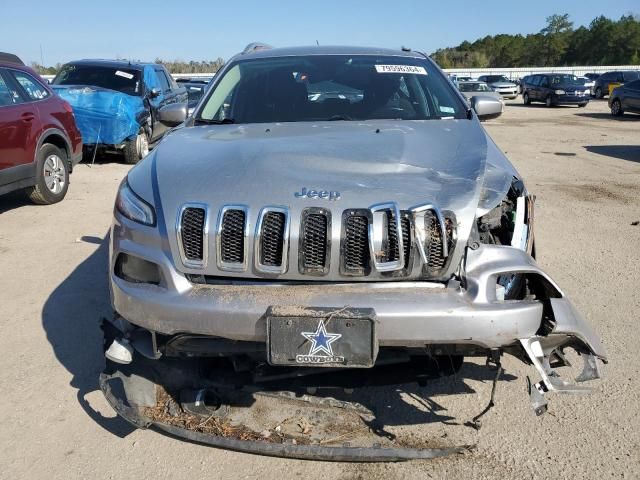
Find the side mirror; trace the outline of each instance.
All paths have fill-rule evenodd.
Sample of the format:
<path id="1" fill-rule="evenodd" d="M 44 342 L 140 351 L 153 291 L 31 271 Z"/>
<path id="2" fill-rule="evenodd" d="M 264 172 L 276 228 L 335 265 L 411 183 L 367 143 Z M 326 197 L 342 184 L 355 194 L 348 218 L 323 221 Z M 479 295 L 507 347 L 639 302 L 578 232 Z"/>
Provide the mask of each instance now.
<path id="1" fill-rule="evenodd" d="M 163 124 L 169 127 L 173 127 L 177 126 L 181 124 L 186 120 L 187 116 L 187 103 L 174 103 L 165 106 L 159 109 L 158 114 L 158 120 Z"/>
<path id="2" fill-rule="evenodd" d="M 499 100 L 492 97 L 484 96 L 473 96 L 470 101 L 471 107 L 476 113 L 480 120 L 486 120 L 498 117 L 503 113 L 503 103 Z"/>
<path id="3" fill-rule="evenodd" d="M 158 97 L 161 93 L 161 90 L 157 88 L 152 88 L 150 92 L 149 93 L 149 98 L 154 98 Z"/>

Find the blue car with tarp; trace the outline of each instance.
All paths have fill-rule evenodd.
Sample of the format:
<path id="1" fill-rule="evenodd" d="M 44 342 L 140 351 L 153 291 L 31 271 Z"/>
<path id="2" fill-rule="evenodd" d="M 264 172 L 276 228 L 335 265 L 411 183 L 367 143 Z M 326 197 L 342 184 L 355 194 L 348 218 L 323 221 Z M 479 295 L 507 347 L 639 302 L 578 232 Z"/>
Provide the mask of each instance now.
<path id="1" fill-rule="evenodd" d="M 65 64 L 53 80 L 51 86 L 57 94 L 71 104 L 78 127 L 82 135 L 85 152 L 93 156 L 98 152 L 123 154 L 127 163 L 136 163 L 148 153 L 149 147 L 159 140 L 169 128 L 158 120 L 158 109 L 173 103 L 187 103 L 187 90 L 176 83 L 164 66 L 160 64 L 109 60 L 80 60 Z"/>

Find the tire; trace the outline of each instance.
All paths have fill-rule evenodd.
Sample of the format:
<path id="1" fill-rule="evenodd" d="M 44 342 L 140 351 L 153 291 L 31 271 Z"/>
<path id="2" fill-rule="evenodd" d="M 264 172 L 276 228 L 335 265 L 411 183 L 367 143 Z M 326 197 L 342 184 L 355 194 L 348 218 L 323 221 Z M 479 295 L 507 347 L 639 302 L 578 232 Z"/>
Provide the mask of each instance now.
<path id="1" fill-rule="evenodd" d="M 602 89 L 601 87 L 597 87 L 595 91 L 595 95 L 596 99 L 602 99 L 604 95 L 603 94 Z"/>
<path id="2" fill-rule="evenodd" d="M 547 108 L 551 108 L 553 106 L 552 99 L 550 95 L 548 95 L 545 99 L 545 105 Z"/>
<path id="3" fill-rule="evenodd" d="M 620 100 L 616 99 L 612 102 L 611 109 L 611 115 L 617 117 L 621 117 L 624 113 Z"/>
<path id="4" fill-rule="evenodd" d="M 586 107 L 587 103 L 582 103 L 578 105 L 579 108 L 583 108 Z"/>
<path id="5" fill-rule="evenodd" d="M 127 142 L 123 151 L 124 159 L 127 164 L 136 164 L 149 153 L 149 143 L 147 135 L 142 131 L 140 131 L 135 139 Z"/>
<path id="6" fill-rule="evenodd" d="M 53 204 L 61 201 L 66 195 L 69 183 L 69 163 L 67 155 L 64 151 L 52 144 L 43 144 L 38 152 L 36 170 L 36 182 L 35 186 L 27 188 L 25 191 L 30 200 L 35 204 L 46 205 Z"/>
<path id="7" fill-rule="evenodd" d="M 528 93 L 524 93 L 523 96 L 523 101 L 525 105 L 530 105 L 531 103 L 531 99 L 530 101 L 529 95 Z"/>

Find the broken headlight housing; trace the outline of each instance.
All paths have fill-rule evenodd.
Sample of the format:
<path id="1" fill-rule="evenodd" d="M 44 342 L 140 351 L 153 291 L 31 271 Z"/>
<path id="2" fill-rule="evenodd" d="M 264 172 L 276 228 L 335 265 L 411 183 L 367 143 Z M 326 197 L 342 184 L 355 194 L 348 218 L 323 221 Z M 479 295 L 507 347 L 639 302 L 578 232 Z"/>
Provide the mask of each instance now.
<path id="1" fill-rule="evenodd" d="M 477 219 L 477 232 L 479 243 L 510 246 L 525 251 L 533 256 L 534 252 L 533 241 L 534 196 L 527 193 L 522 181 L 514 178 L 511 187 L 499 205 Z M 515 273 L 498 276 L 496 288 L 496 295 L 499 300 L 522 298 L 525 293 L 525 280 L 523 275 Z"/>
<path id="2" fill-rule="evenodd" d="M 136 194 L 130 187 L 126 177 L 121 184 L 117 196 L 115 206 L 118 211 L 127 218 L 138 223 L 150 226 L 155 226 L 156 221 L 154 208 Z"/>

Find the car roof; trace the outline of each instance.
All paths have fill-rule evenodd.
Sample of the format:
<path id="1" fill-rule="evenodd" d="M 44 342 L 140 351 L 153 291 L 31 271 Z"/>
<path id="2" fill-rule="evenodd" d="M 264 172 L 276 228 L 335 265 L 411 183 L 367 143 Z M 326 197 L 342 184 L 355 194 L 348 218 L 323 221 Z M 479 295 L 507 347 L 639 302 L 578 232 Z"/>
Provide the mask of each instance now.
<path id="1" fill-rule="evenodd" d="M 149 62 L 135 62 L 124 60 L 93 59 L 83 59 L 69 62 L 65 65 L 77 65 L 98 66 L 120 68 L 124 68 L 140 70 L 147 66 L 161 66 L 160 64 L 156 64 Z"/>
<path id="2" fill-rule="evenodd" d="M 22 63 L 16 63 L 9 61 L 5 61 L 0 58 L 0 67 L 13 69 L 22 71 L 36 77 L 37 80 L 38 78 L 42 84 L 47 82 L 41 78 L 40 74 L 30 67 Z"/>
<path id="3" fill-rule="evenodd" d="M 4 52 L 0 52 L 0 63 L 3 64 L 7 64 L 24 66 L 25 65 L 23 61 L 16 55 L 9 53 Z"/>
<path id="4" fill-rule="evenodd" d="M 424 60 L 425 56 L 419 52 L 407 50 L 398 50 L 381 48 L 369 47 L 337 46 L 300 46 L 298 47 L 268 48 L 261 48 L 252 50 L 246 53 L 242 53 L 235 56 L 234 59 L 245 59 L 264 58 L 288 56 L 330 55 L 371 55 L 394 56 L 409 58 L 419 58 Z"/>

